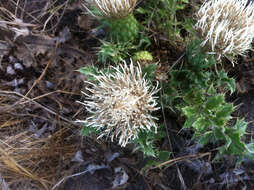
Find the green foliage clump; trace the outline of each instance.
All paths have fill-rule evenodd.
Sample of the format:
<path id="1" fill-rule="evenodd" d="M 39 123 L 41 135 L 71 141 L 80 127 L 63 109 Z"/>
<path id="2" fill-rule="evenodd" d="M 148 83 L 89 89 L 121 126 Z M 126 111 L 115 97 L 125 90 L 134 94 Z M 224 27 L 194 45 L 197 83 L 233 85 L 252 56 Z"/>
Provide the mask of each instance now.
<path id="1" fill-rule="evenodd" d="M 225 99 L 225 93 L 229 91 L 233 93 L 235 89 L 235 82 L 233 78 L 228 77 L 226 72 L 223 70 L 218 71 L 216 67 L 216 63 L 213 56 L 203 52 L 199 45 L 199 42 L 194 42 L 187 48 L 186 57 L 186 62 L 181 69 L 176 69 L 171 72 L 171 82 L 168 87 L 172 90 L 168 92 L 174 94 L 171 99 L 171 105 L 176 107 L 187 118 L 184 124 L 184 128 L 188 128 L 193 127 L 194 131 L 193 139 L 198 139 L 200 143 L 205 145 L 211 143 L 218 145 L 219 152 L 218 156 L 224 154 L 243 156 L 246 155 L 249 150 L 242 139 L 245 133 L 247 124 L 242 120 L 232 119 L 231 115 L 234 110 L 234 107 L 232 103 L 227 103 Z"/>
<path id="2" fill-rule="evenodd" d="M 138 149 L 139 149 L 143 152 L 145 156 L 149 156 L 156 157 L 160 154 L 160 151 L 155 147 L 155 143 L 156 141 L 160 141 L 161 139 L 165 138 L 166 134 L 165 135 L 165 130 L 161 130 L 164 128 L 160 127 L 160 129 L 156 134 L 153 130 L 153 132 L 140 132 L 138 135 L 138 139 L 133 143 L 136 143 L 138 145 Z"/>
<path id="3" fill-rule="evenodd" d="M 183 40 L 183 38 L 181 34 L 182 30 L 186 30 L 188 32 L 192 33 L 193 29 L 192 24 L 193 23 L 192 19 L 188 18 L 185 17 L 184 20 L 179 20 L 177 16 L 177 13 L 184 10 L 189 2 L 188 0 L 158 0 L 156 1 L 152 0 L 148 0 L 148 2 L 143 6 L 145 7 L 139 7 L 137 10 L 138 13 L 146 17 L 147 19 L 143 21 L 143 23 L 141 24 L 147 25 L 149 28 L 152 20 L 154 26 L 156 30 L 166 33 L 171 40 Z"/>
<path id="4" fill-rule="evenodd" d="M 142 27 L 135 18 L 133 14 L 131 14 L 126 17 L 117 19 L 115 18 L 105 18 L 101 19 L 101 26 L 105 29 L 107 34 L 106 37 L 98 51 L 98 61 L 103 63 L 110 62 L 117 63 L 131 56 L 136 52 L 148 47 L 151 43 L 149 39 L 145 34 L 140 32 Z"/>
<path id="5" fill-rule="evenodd" d="M 128 42 L 124 43 L 115 43 L 104 41 L 102 41 L 102 45 L 99 47 L 98 56 L 98 61 L 102 63 L 112 62 L 116 64 L 130 56 L 129 53 L 137 48 L 135 46 Z"/>

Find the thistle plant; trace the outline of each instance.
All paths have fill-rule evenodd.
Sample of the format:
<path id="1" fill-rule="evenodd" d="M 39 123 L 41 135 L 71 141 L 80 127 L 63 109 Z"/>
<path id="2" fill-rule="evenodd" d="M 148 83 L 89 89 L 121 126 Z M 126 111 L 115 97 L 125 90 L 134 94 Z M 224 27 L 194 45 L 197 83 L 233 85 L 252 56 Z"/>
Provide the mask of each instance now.
<path id="1" fill-rule="evenodd" d="M 195 28 L 197 32 L 200 36 L 203 41 L 202 46 L 207 46 L 209 52 L 216 55 L 219 60 L 222 56 L 229 57 L 236 55 L 243 55 L 245 51 L 251 49 L 251 43 L 254 36 L 254 3 L 248 4 L 249 0 L 212 0 L 208 1 L 205 1 L 196 15 L 197 21 Z"/>
<path id="2" fill-rule="evenodd" d="M 242 55 L 251 48 L 251 43 L 254 36 L 254 3 L 248 4 L 248 0 L 207 0 L 196 14 L 197 23 L 194 27 L 199 37 L 187 46 L 181 64 L 174 64 L 169 68 L 169 63 L 159 62 L 154 65 L 154 59 L 151 53 L 142 49 L 143 45 L 137 45 L 138 42 L 142 42 L 142 32 L 139 36 L 139 25 L 132 13 L 138 0 L 90 0 L 93 5 L 99 13 L 102 24 L 108 31 L 108 37 L 98 53 L 99 61 L 105 63 L 109 61 L 118 63 L 131 56 L 134 61 L 129 66 L 125 63 L 100 71 L 95 67 L 84 67 L 79 71 L 89 77 L 89 86 L 84 93 L 87 99 L 82 103 L 90 114 L 86 119 L 81 121 L 84 125 L 82 132 L 84 136 L 97 130 L 98 138 L 105 137 L 118 141 L 119 145 L 124 147 L 130 142 L 139 145 L 139 149 L 146 155 L 157 157 L 164 154 L 169 158 L 169 153 L 157 149 L 161 139 L 165 137 L 165 125 L 157 121 L 159 119 L 151 114 L 160 108 L 174 110 L 186 119 L 183 126 L 185 129 L 192 128 L 194 140 L 204 145 L 211 144 L 218 149 L 217 159 L 222 155 L 253 156 L 253 149 L 251 144 L 246 144 L 244 138 L 246 131 L 247 123 L 231 116 L 235 109 L 233 104 L 226 101 L 225 94 L 235 92 L 235 81 L 227 75 L 226 71 L 218 69 L 215 57 L 219 61 L 221 57 L 234 58 L 234 55 Z M 159 30 L 169 31 L 169 37 L 175 37 L 180 36 L 182 43 L 185 39 L 181 37 L 186 32 L 192 34 L 191 23 L 186 19 L 184 24 L 176 19 L 179 12 L 185 8 L 189 0 L 163 0 L 155 1 L 149 0 L 145 9 L 139 8 L 137 12 L 155 23 Z M 160 81 L 161 91 L 158 104 L 155 95 L 159 91 L 157 86 L 151 85 L 156 81 Z M 141 23 L 148 24 L 147 20 Z M 161 60 L 156 56 L 155 60 Z M 157 8 L 154 12 L 155 4 Z M 181 116 L 179 121 L 183 119 Z"/>
<path id="3" fill-rule="evenodd" d="M 219 158 L 223 155 L 235 155 L 241 158 L 244 156 L 253 156 L 253 145 L 244 143 L 244 136 L 246 132 L 247 123 L 241 119 L 233 118 L 232 114 L 235 109 L 234 104 L 226 102 L 225 94 L 230 91 L 231 95 L 235 90 L 235 80 L 229 77 L 225 71 L 226 70 L 216 70 L 216 63 L 213 55 L 210 55 L 203 51 L 199 41 L 194 41 L 187 47 L 185 63 L 180 68 L 171 70 L 171 74 L 170 83 L 163 83 L 164 91 L 169 93 L 165 97 L 170 106 L 181 112 L 186 118 L 183 128 L 192 128 L 194 132 L 193 136 L 193 140 L 198 140 L 199 143 L 204 145 L 213 144 L 217 146 L 218 152 L 215 158 Z"/>
<path id="4" fill-rule="evenodd" d="M 91 86 L 91 88 L 87 88 L 88 94 L 84 92 L 88 99 L 82 103 L 91 114 L 92 115 L 82 122 L 88 127 L 96 128 L 102 134 L 97 138 L 100 138 L 104 136 L 111 137 L 111 140 L 118 139 L 119 144 L 124 147 L 131 140 L 137 139 L 139 132 L 146 131 L 157 131 L 157 125 L 154 120 L 158 119 L 150 114 L 158 109 L 155 95 L 158 91 L 158 85 L 155 87 L 144 78 L 140 66 L 134 66 L 132 62 L 129 66 L 125 63 L 116 67 L 112 67 L 112 72 L 106 74 L 102 71 L 95 75 L 93 75 L 94 79 L 94 83 L 88 82 Z"/>
<path id="5" fill-rule="evenodd" d="M 95 6 L 102 16 L 101 20 L 103 27 L 105 27 L 108 31 L 109 37 L 108 35 L 109 39 L 110 40 L 117 43 L 122 42 L 132 42 L 136 40 L 139 34 L 139 24 L 133 15 L 132 12 L 136 5 L 137 1 L 138 0 L 93 0 L 91 4 Z"/>

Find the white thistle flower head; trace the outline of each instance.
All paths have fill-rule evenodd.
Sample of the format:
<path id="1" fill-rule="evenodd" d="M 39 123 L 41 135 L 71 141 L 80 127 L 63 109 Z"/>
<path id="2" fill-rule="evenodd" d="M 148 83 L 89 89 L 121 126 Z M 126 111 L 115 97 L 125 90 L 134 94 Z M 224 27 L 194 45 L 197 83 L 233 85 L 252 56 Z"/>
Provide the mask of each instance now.
<path id="1" fill-rule="evenodd" d="M 137 1 L 138 0 L 92 0 L 93 3 L 96 7 L 104 16 L 112 18 L 122 18 L 127 16 L 132 12 L 136 5 Z"/>
<path id="2" fill-rule="evenodd" d="M 240 55 L 244 55 L 244 51 L 251 49 L 251 43 L 254 36 L 254 3 L 248 4 L 248 0 L 206 0 L 196 15 L 197 21 L 195 27 L 199 35 L 201 35 L 202 40 L 204 40 L 201 45 L 209 47 L 212 54 L 217 54 L 219 59 L 222 55 L 226 57 L 235 54 Z"/>
<path id="3" fill-rule="evenodd" d="M 158 86 L 153 86 L 143 77 L 140 65 L 136 67 L 131 61 L 130 67 L 125 63 L 117 67 L 112 67 L 114 73 L 110 74 L 105 74 L 100 71 L 100 75 L 94 75 L 96 83 L 87 82 L 93 87 L 86 89 L 90 92 L 89 95 L 83 92 L 87 96 L 88 100 L 83 102 L 82 103 L 92 115 L 83 121 L 78 121 L 84 123 L 89 127 L 93 127 L 103 132 L 98 138 L 105 136 L 111 137 L 111 141 L 118 139 L 119 144 L 124 147 L 129 141 L 138 138 L 138 131 L 148 131 L 154 129 L 157 133 L 157 125 L 154 120 L 158 119 L 150 114 L 153 111 L 158 110 L 155 94 L 159 91 Z"/>

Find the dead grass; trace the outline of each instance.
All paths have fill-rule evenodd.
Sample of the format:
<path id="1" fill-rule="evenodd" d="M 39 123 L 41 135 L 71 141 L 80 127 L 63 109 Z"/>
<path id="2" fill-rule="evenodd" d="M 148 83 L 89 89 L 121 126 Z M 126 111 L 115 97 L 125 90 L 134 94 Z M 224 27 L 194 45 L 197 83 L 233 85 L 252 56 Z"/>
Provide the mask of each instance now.
<path id="1" fill-rule="evenodd" d="M 71 0 L 42 0 L 38 1 L 28 0 L 4 0 L 0 2 L 0 9 L 1 13 L 0 20 L 8 21 L 7 25 L 8 24 L 13 24 L 12 22 L 18 20 L 22 22 L 21 26 L 33 26 L 33 33 L 41 33 L 50 32 L 54 31 L 57 27 L 70 1 Z M 20 23 L 13 23 L 16 25 L 20 25 Z"/>
<path id="2" fill-rule="evenodd" d="M 71 128 L 67 124 L 59 126 L 59 129 L 47 137 L 38 139 L 32 133 L 27 130 L 27 118 L 23 119 L 19 117 L 15 117 L 8 112 L 0 114 L 0 137 L 1 135 L 0 144 L 0 172 L 3 178 L 8 182 L 10 186 L 15 186 L 17 179 L 30 180 L 41 188 L 46 189 L 50 189 L 65 173 L 64 167 L 70 162 L 78 148 L 79 144 L 76 137 L 70 132 Z M 11 98 L 0 96 L 0 110 L 8 102 L 10 102 Z"/>
<path id="3" fill-rule="evenodd" d="M 9 185 L 10 189 L 44 189 L 49 190 L 63 177 L 70 174 L 70 168 L 66 169 L 77 150 L 80 144 L 79 134 L 80 129 L 72 123 L 73 109 L 67 117 L 63 116 L 57 112 L 66 106 L 61 104 L 66 101 L 67 97 L 69 103 L 73 103 L 74 99 L 69 98 L 74 94 L 66 92 L 76 85 L 71 84 L 63 91 L 59 90 L 53 91 L 47 89 L 43 95 L 38 86 L 42 83 L 41 79 L 49 72 L 52 72 L 53 68 L 49 71 L 45 67 L 45 73 L 41 74 L 41 78 L 35 82 L 33 86 L 30 85 L 26 91 L 25 95 L 16 92 L 0 83 L 0 176 Z M 54 33 L 67 7 L 69 0 L 64 1 L 50 0 L 33 1 L 29 0 L 23 1 L 17 0 L 3 1 L 0 1 L 0 40 L 7 43 L 9 48 L 4 54 L 0 54 L 0 59 L 4 56 L 8 55 L 10 48 L 15 46 L 16 39 L 20 36 L 28 36 L 35 33 L 38 37 Z M 52 131 L 39 137 L 36 136 L 36 132 L 31 132 L 30 128 L 31 122 L 35 122 L 39 131 L 43 122 L 55 128 Z M 31 56 L 37 63 L 37 53 Z M 54 59 L 58 55 L 53 54 L 49 54 L 50 58 Z M 45 106 L 48 99 L 51 99 L 52 104 Z M 24 188 L 24 185 L 18 186 L 21 183 L 34 188 Z M 51 106 L 57 104 L 59 108 Z M 69 73 L 72 70 L 65 68 Z M 61 97 L 61 101 L 55 97 Z M 31 75 L 31 82 L 34 76 Z M 38 62 L 39 66 L 43 64 Z M 0 61 L 0 70 L 2 65 Z M 0 75 L 0 82 L 4 80 L 2 80 Z M 36 47 L 41 49 L 41 46 Z"/>

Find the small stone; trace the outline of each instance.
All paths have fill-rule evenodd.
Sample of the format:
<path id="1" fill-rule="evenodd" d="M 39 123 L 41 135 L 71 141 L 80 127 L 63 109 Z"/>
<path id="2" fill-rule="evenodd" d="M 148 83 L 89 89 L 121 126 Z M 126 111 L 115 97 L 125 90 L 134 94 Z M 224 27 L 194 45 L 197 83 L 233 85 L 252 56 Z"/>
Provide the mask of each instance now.
<path id="1" fill-rule="evenodd" d="M 6 72 L 8 73 L 6 74 L 13 75 L 15 74 L 15 70 L 11 67 L 13 66 L 8 65 L 10 66 L 7 66 Z"/>
<path id="2" fill-rule="evenodd" d="M 18 70 L 23 70 L 25 68 L 19 63 L 15 63 L 14 66 L 15 69 Z"/>

